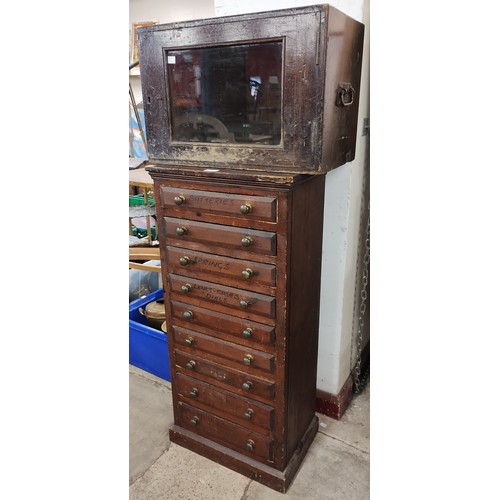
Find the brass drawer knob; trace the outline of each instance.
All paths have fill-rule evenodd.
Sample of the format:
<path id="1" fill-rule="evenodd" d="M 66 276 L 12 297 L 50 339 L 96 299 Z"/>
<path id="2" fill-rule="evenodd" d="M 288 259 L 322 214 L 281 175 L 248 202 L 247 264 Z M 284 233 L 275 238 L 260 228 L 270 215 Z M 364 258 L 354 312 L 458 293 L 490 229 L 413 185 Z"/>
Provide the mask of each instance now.
<path id="1" fill-rule="evenodd" d="M 189 284 L 185 284 L 181 286 L 181 292 L 185 294 L 189 293 L 191 290 L 191 285 Z"/>
<path id="2" fill-rule="evenodd" d="M 186 266 L 187 265 L 190 263 L 190 258 L 188 256 L 184 256 L 180 258 L 179 261 L 182 266 Z"/>
<path id="3" fill-rule="evenodd" d="M 240 210 L 241 213 L 247 215 L 245 214 L 249 214 L 252 210 L 252 205 L 250 204 L 243 204 L 245 205 L 241 205 Z"/>
<path id="4" fill-rule="evenodd" d="M 246 444 L 245 446 L 248 451 L 253 451 L 255 447 L 255 442 L 252 440 L 247 440 Z"/>
<path id="5" fill-rule="evenodd" d="M 194 370 L 194 369 L 196 366 L 196 362 L 194 360 L 190 360 L 187 364 L 186 362 L 186 368 L 190 370 Z"/>
<path id="6" fill-rule="evenodd" d="M 240 306 L 242 309 L 246 309 L 252 304 L 249 301 L 241 300 L 240 302 Z"/>
<path id="7" fill-rule="evenodd" d="M 249 247 L 252 243 L 252 239 L 248 236 L 246 236 L 242 238 L 241 243 L 244 247 Z"/>
<path id="8" fill-rule="evenodd" d="M 243 271 L 242 270 L 242 275 L 243 279 L 247 280 L 251 278 L 254 274 L 253 270 L 249 268 L 248 268 Z"/>
<path id="9" fill-rule="evenodd" d="M 188 310 L 187 310 L 183 312 L 183 318 L 186 319 L 192 319 L 194 317 L 194 313 L 192 311 Z"/>
<path id="10" fill-rule="evenodd" d="M 191 398 L 195 398 L 198 397 L 199 393 L 199 390 L 197 388 L 193 388 L 190 392 L 189 395 Z"/>
<path id="11" fill-rule="evenodd" d="M 194 417 L 190 419 L 190 423 L 193 427 L 194 426 L 198 425 L 199 421 L 199 418 L 196 416 L 194 416 Z"/>
<path id="12" fill-rule="evenodd" d="M 182 236 L 186 234 L 187 234 L 188 231 L 186 227 L 180 226 L 182 227 L 177 227 L 176 230 L 177 235 Z"/>
<path id="13" fill-rule="evenodd" d="M 179 206 L 184 204 L 185 202 L 185 197 L 181 195 L 174 197 L 174 203 Z"/>
<path id="14" fill-rule="evenodd" d="M 185 339 L 185 344 L 190 347 L 194 345 L 195 341 L 196 340 L 192 337 L 190 336 Z"/>
<path id="15" fill-rule="evenodd" d="M 254 412 L 252 409 L 247 409 L 247 410 L 244 414 L 244 418 L 248 420 L 251 420 L 252 417 Z"/>
<path id="16" fill-rule="evenodd" d="M 249 366 L 251 365 L 253 361 L 253 357 L 249 354 L 248 354 L 244 356 L 243 361 L 245 365 Z"/>
<path id="17" fill-rule="evenodd" d="M 243 337 L 248 339 L 249 338 L 252 336 L 253 332 L 254 331 L 250 328 L 247 328 L 243 330 L 242 335 Z"/>
<path id="18" fill-rule="evenodd" d="M 252 389 L 253 385 L 254 384 L 250 381 L 247 381 L 243 383 L 242 386 L 243 389 L 248 391 Z"/>

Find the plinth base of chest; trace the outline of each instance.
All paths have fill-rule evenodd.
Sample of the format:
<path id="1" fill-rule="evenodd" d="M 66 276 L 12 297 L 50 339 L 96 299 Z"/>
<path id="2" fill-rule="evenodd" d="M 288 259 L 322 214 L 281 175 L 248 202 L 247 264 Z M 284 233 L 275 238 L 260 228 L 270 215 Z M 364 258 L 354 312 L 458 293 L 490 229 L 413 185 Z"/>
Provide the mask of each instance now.
<path id="1" fill-rule="evenodd" d="M 169 432 L 171 442 L 178 444 L 207 458 L 284 494 L 291 484 L 318 430 L 318 419 L 315 415 L 284 470 L 280 471 L 257 461 L 176 425 L 172 426 Z"/>

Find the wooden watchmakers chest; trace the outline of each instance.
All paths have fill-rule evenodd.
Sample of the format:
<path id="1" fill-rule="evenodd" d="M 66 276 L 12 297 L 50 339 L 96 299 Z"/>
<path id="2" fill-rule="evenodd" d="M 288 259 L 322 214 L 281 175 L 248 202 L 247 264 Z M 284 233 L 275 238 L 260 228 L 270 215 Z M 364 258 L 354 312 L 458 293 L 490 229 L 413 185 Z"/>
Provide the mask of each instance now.
<path id="1" fill-rule="evenodd" d="M 315 409 L 325 172 L 354 158 L 363 35 L 363 26 L 330 6 L 319 6 L 155 26 L 139 30 L 139 56 L 150 161 L 147 169 L 153 177 L 165 302 L 175 421 L 169 436 L 175 442 L 275 489 L 286 492 L 319 428 Z"/>

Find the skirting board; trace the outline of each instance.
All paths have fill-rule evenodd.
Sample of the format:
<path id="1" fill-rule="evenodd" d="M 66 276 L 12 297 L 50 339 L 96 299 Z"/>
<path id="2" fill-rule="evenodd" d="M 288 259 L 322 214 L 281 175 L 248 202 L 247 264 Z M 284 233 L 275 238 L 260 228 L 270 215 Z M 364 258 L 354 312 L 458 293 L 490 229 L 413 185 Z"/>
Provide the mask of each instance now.
<path id="1" fill-rule="evenodd" d="M 335 419 L 340 420 L 353 397 L 355 388 L 354 381 L 354 369 L 353 369 L 344 385 L 338 394 L 336 395 L 317 389 L 316 392 L 316 411 L 322 414 Z M 366 367 L 369 360 L 370 352 L 370 345 L 369 341 L 361 353 L 361 374 Z"/>

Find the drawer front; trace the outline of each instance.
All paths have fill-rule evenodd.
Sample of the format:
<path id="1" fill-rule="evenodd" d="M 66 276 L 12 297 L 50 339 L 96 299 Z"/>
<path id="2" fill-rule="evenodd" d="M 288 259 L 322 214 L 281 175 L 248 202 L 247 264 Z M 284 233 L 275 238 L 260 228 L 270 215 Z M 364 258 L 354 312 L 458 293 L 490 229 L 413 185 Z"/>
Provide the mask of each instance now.
<path id="1" fill-rule="evenodd" d="M 178 367 L 188 370 L 195 376 L 200 374 L 220 382 L 226 385 L 228 389 L 236 390 L 241 395 L 250 397 L 257 396 L 273 401 L 275 393 L 275 384 L 271 381 L 262 379 L 235 369 L 218 364 L 195 355 L 183 352 L 175 348 L 175 362 Z"/>
<path id="2" fill-rule="evenodd" d="M 238 425 L 182 402 L 179 402 L 179 408 L 180 422 L 185 428 L 205 437 L 260 461 L 270 462 L 274 461 L 273 452 L 274 441 L 269 437 L 262 435 Z"/>
<path id="3" fill-rule="evenodd" d="M 239 311 L 264 316 L 268 318 L 275 318 L 275 298 L 270 296 L 230 287 L 220 285 L 209 282 L 171 274 L 169 280 L 172 294 L 178 293 L 185 296 L 185 300 L 191 303 L 193 299 L 215 303 Z M 229 309 L 227 312 L 232 313 Z"/>
<path id="4" fill-rule="evenodd" d="M 274 428 L 274 411 L 273 407 L 237 395 L 201 381 L 176 372 L 177 386 L 179 393 L 185 400 L 195 406 L 199 404 L 206 405 L 223 417 L 237 422 L 243 425 L 252 424 L 262 428 L 267 431 L 272 431 Z"/>
<path id="5" fill-rule="evenodd" d="M 172 329 L 175 343 L 196 354 L 198 351 L 202 351 L 215 357 L 214 361 L 224 363 L 230 361 L 235 368 L 244 370 L 251 368 L 265 371 L 273 374 L 275 365 L 275 357 L 271 354 L 267 353 L 239 345 L 195 332 L 187 330 L 177 326 L 173 326 Z"/>
<path id="6" fill-rule="evenodd" d="M 167 239 L 170 245 L 182 246 L 196 250 L 198 249 L 197 245 L 216 246 L 234 250 L 240 250 L 252 253 L 272 256 L 276 256 L 276 233 L 230 226 L 166 217 L 164 219 Z"/>
<path id="7" fill-rule="evenodd" d="M 202 217 L 206 213 L 235 217 L 250 220 L 263 220 L 272 222 L 276 221 L 276 197 L 270 197 L 246 195 L 195 190 L 165 186 L 161 186 L 160 191 L 161 201 L 162 205 L 168 209 L 169 213 L 176 212 L 181 216 L 186 216 L 191 212 L 195 212 L 198 217 Z"/>
<path id="8" fill-rule="evenodd" d="M 187 328 L 213 335 L 225 334 L 226 338 L 235 342 L 244 341 L 245 345 L 252 343 L 274 346 L 275 340 L 275 330 L 273 326 L 263 324 L 229 315 L 192 305 L 175 301 L 171 301 L 171 309 L 173 320 L 175 320 L 175 324 L 183 325 Z"/>
<path id="9" fill-rule="evenodd" d="M 238 259 L 185 249 L 181 249 L 174 247 L 167 247 L 167 257 L 169 269 L 178 274 L 195 274 L 198 278 L 211 280 L 215 277 L 219 279 L 228 279 L 237 283 L 243 288 L 247 288 L 251 287 L 255 284 L 260 284 L 271 287 L 276 287 L 276 269 L 274 265 L 259 263 L 247 260 Z"/>

